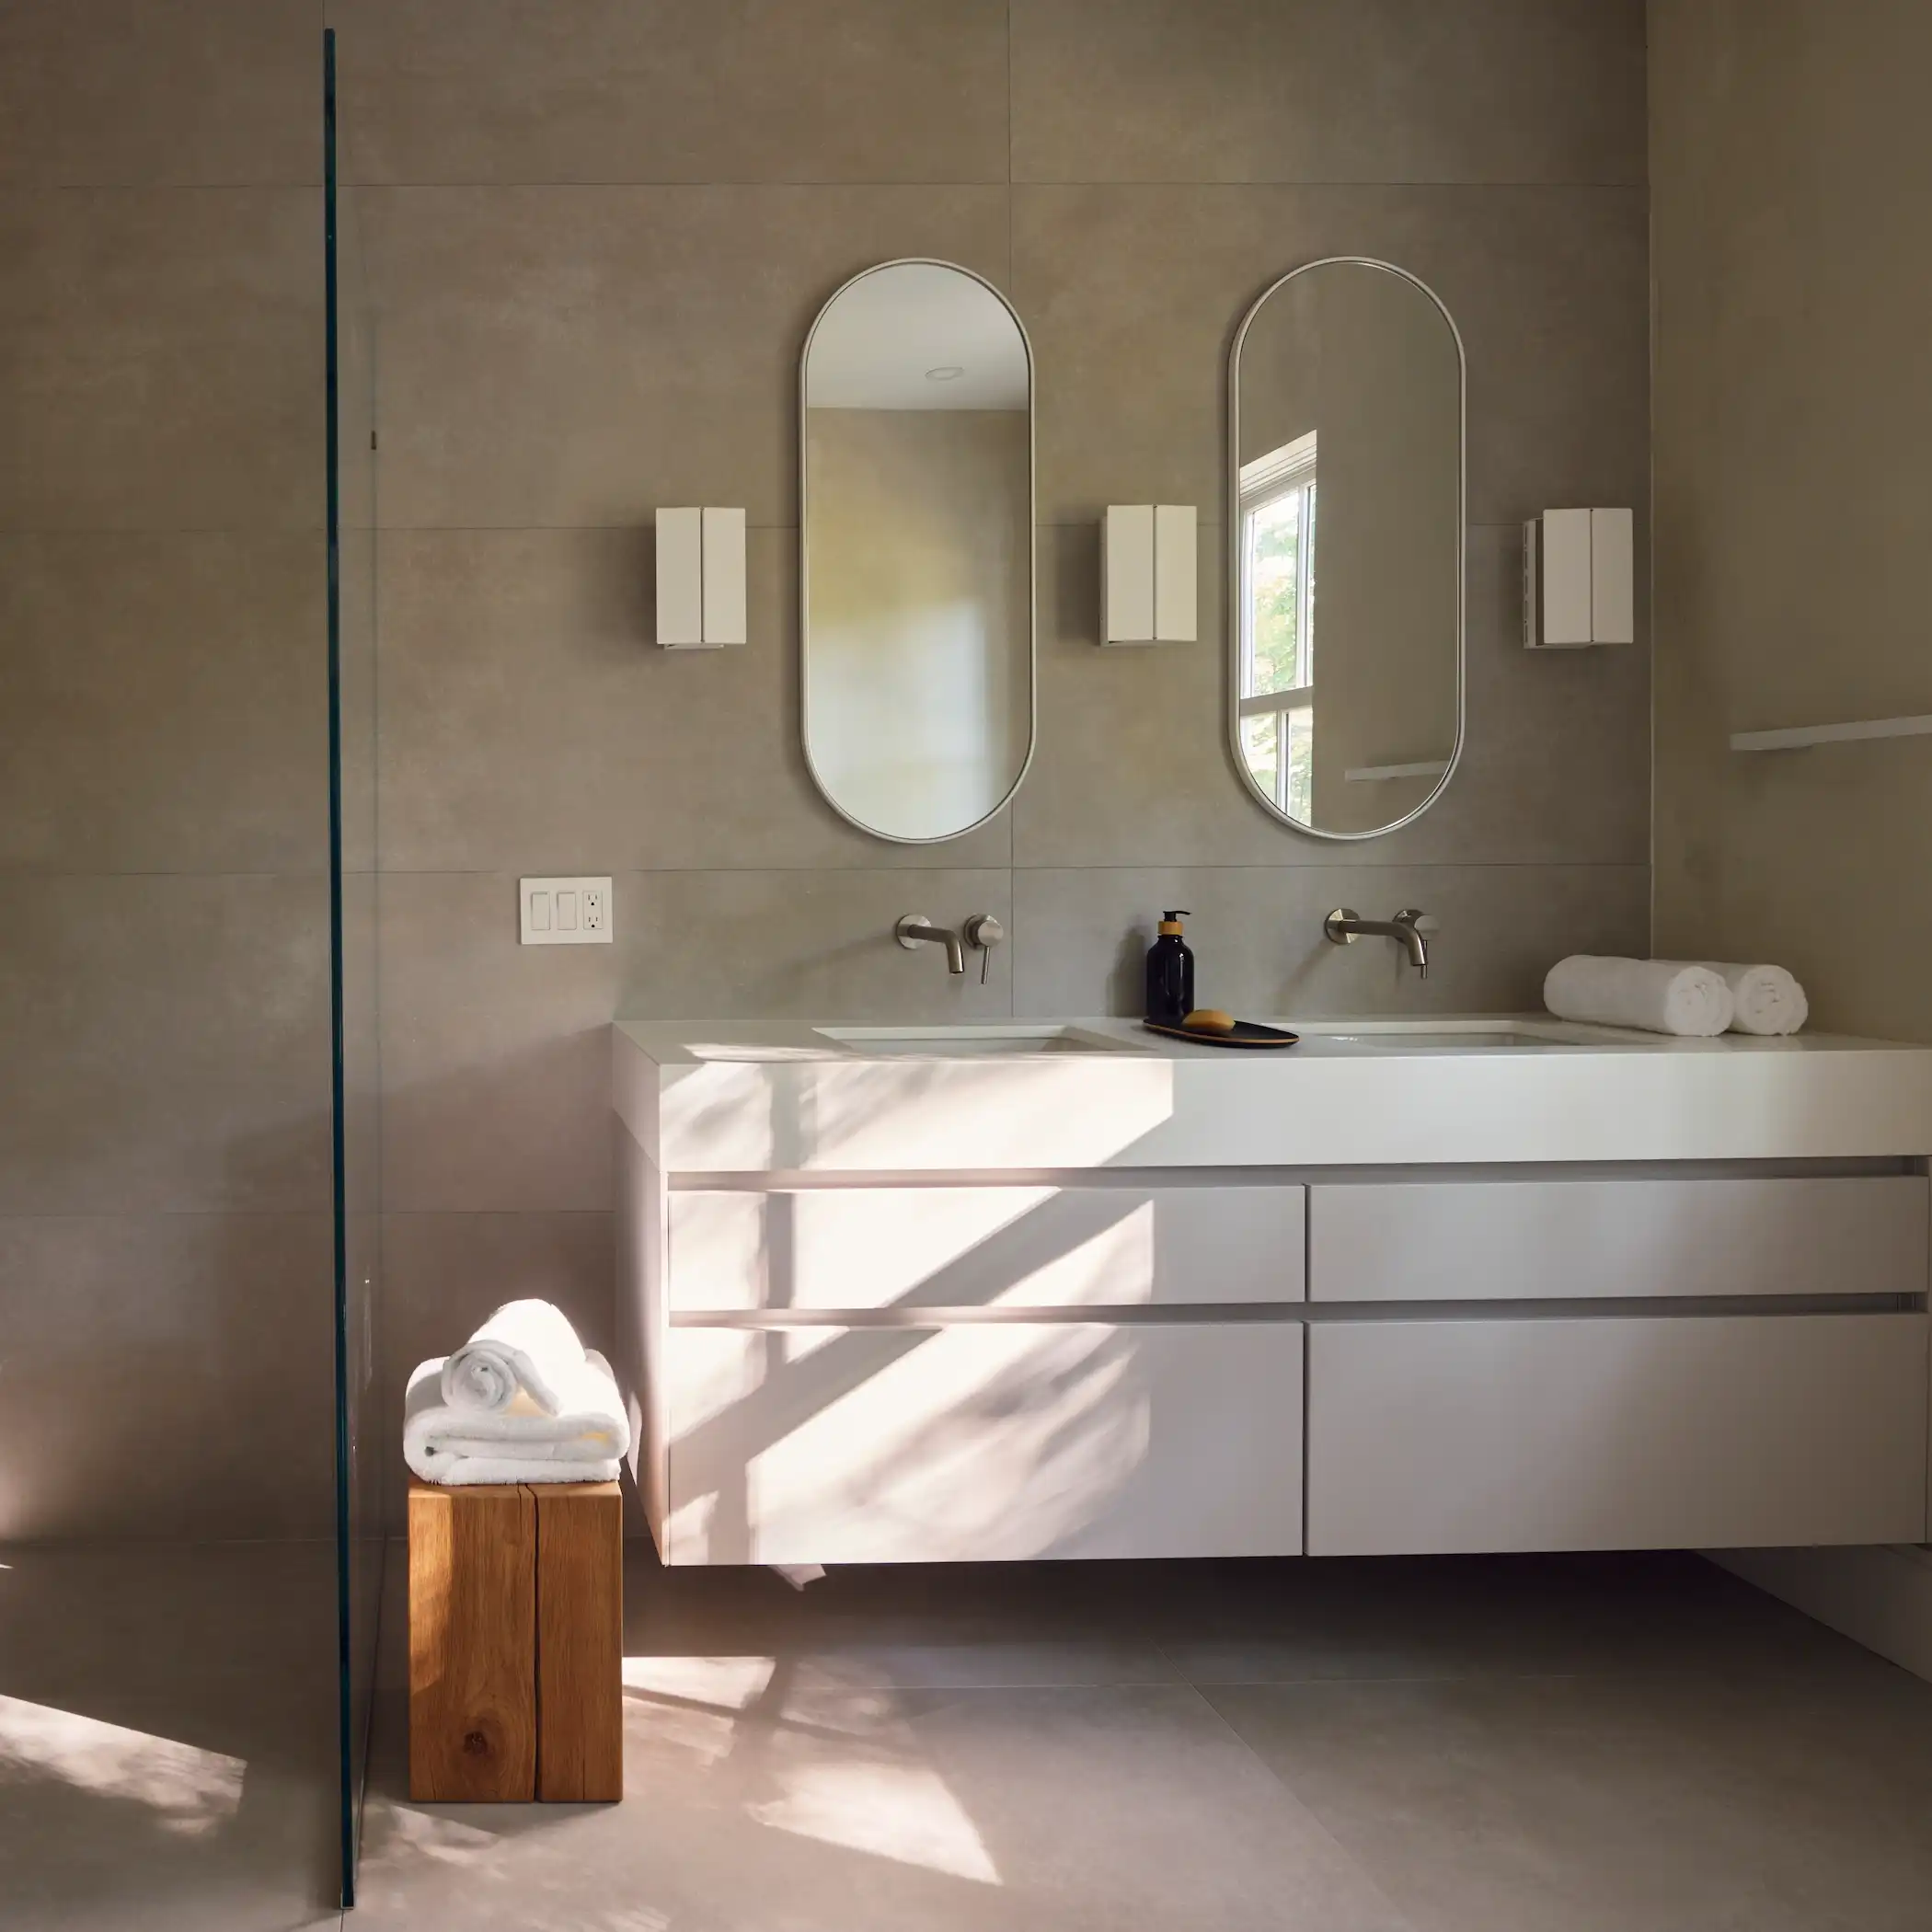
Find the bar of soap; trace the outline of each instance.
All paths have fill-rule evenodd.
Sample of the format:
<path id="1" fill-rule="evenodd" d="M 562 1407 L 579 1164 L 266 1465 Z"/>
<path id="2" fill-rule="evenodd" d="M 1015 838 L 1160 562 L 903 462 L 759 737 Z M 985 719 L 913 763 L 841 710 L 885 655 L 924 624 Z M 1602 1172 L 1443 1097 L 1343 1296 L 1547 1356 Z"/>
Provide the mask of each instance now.
<path id="1" fill-rule="evenodd" d="M 1183 1025 L 1186 1029 L 1216 1034 L 1230 1034 L 1235 1029 L 1236 1022 L 1231 1015 L 1219 1009 L 1203 1008 L 1194 1010 L 1186 1016 Z"/>

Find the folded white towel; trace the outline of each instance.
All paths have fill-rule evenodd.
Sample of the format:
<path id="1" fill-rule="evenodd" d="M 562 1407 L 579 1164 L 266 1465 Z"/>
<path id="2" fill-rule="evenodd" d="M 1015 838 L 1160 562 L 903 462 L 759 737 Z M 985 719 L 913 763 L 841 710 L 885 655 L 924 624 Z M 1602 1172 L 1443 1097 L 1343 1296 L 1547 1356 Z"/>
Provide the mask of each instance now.
<path id="1" fill-rule="evenodd" d="M 1577 955 L 1562 960 L 1547 972 L 1544 988 L 1545 1005 L 1553 1015 L 1577 1021 L 1629 1028 L 1689 1037 L 1713 1037 L 1727 1030 L 1735 1012 L 1732 994 L 1720 974 L 1696 963 Z"/>
<path id="2" fill-rule="evenodd" d="M 488 1411 L 506 1411 L 522 1393 L 544 1413 L 558 1414 L 563 1405 L 558 1386 L 581 1367 L 586 1351 L 567 1317 L 551 1304 L 526 1298 L 499 1307 L 463 1347 L 444 1360 L 441 1375 L 441 1401 L 454 1408 Z"/>
<path id="3" fill-rule="evenodd" d="M 547 1413 L 523 1394 L 501 1409 L 452 1407 L 439 1400 L 446 1360 L 435 1357 L 420 1365 L 409 1379 L 405 1402 L 404 1455 L 408 1467 L 422 1480 L 445 1485 L 612 1481 L 617 1479 L 619 1461 L 629 1446 L 628 1417 L 608 1363 L 599 1352 L 588 1351 L 575 1371 L 565 1371 L 554 1391 L 560 1407 Z"/>
<path id="4" fill-rule="evenodd" d="M 1706 962 L 1711 972 L 1723 978 L 1731 992 L 1735 1008 L 1731 1025 L 1733 1030 L 1762 1036 L 1780 1036 L 1797 1033 L 1808 1018 L 1808 999 L 1801 985 L 1788 971 L 1777 965 Z"/>

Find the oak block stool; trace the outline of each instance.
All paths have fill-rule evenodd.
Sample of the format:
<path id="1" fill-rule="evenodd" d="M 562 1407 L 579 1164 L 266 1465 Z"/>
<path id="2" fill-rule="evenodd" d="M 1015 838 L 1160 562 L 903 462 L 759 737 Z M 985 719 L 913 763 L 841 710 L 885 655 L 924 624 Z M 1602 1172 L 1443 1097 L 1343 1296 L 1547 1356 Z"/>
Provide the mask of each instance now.
<path id="1" fill-rule="evenodd" d="M 444 1487 L 412 1482 L 408 1496 L 409 1794 L 413 1801 L 614 1801 L 622 1798 L 622 1495 L 616 1483 Z"/>

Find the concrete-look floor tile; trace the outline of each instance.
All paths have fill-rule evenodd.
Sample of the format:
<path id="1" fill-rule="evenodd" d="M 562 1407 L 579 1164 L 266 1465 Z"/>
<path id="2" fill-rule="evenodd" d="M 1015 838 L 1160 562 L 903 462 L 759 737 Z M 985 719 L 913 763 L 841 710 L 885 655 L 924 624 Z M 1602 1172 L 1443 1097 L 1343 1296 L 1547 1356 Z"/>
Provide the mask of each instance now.
<path id="1" fill-rule="evenodd" d="M 148 1212 L 326 1210 L 330 1195 L 327 880 L 321 876 L 30 876 L 0 874 L 0 926 L 10 937 L 0 956 L 0 1090 L 11 1098 L 0 1113 L 0 1213 L 33 1214 Z"/>
<path id="2" fill-rule="evenodd" d="M 391 869 L 558 869 L 621 870 L 718 867 L 1006 865 L 1010 852 L 1010 813 L 940 846 L 891 845 L 867 836 L 836 816 L 809 777 L 799 739 L 796 531 L 755 528 L 747 535 L 749 642 L 727 650 L 663 650 L 655 646 L 650 533 L 644 530 L 420 531 L 385 533 L 381 543 L 381 818 L 384 861 Z"/>
<path id="3" fill-rule="evenodd" d="M 0 868 L 70 871 L 258 871 L 318 869 L 326 863 L 328 773 L 322 549 L 313 534 L 0 534 L 0 629 L 8 644 L 0 671 Z"/>
<path id="4" fill-rule="evenodd" d="M 41 186 L 317 184 L 321 176 L 321 52 L 317 9 L 311 0 L 175 0 L 164 8 L 144 0 L 62 0 L 60 6 L 10 6 L 0 10 L 0 184 Z"/>
<path id="5" fill-rule="evenodd" d="M 1144 1009 L 1144 959 L 1163 908 L 1189 907 L 1200 1001 L 1252 1017 L 1537 1011 L 1548 964 L 1565 952 L 1647 952 L 1649 874 L 1644 867 L 1303 865 L 1276 867 L 1018 869 L 1014 876 L 1014 1010 L 1022 1015 L 1133 1014 Z M 1419 907 L 1437 920 L 1428 979 L 1419 977 L 1395 945 L 1372 940 L 1337 947 L 1324 937 L 1323 919 L 1339 905 L 1381 919 L 1404 907 Z"/>
<path id="6" fill-rule="evenodd" d="M 1808 1689 L 1775 1679 L 1725 1680 L 1672 1673 L 1620 1677 L 1216 1688 L 1206 1695 L 1245 1740 L 1420 1925 L 1433 1932 L 1616 1932 L 1639 1926 L 1694 1932 L 1746 1926 L 1781 1932 L 1918 1932 L 1932 1892 L 1932 1851 L 1923 1823 L 1932 1795 L 1932 1688 L 1893 1671 L 1888 1680 Z"/>
<path id="7" fill-rule="evenodd" d="M 640 1686 L 627 1692 L 627 1803 L 613 1810 L 530 1821 L 501 1809 L 413 1807 L 396 1800 L 394 1738 L 377 1756 L 379 1800 L 363 1871 L 365 1909 L 374 1926 L 578 1924 L 603 1927 L 892 1926 L 1075 1928 L 1129 1922 L 1224 1932 L 1241 1926 L 1396 1932 L 1407 1923 L 1361 1869 L 1253 1758 L 1192 1690 L 1178 1687 L 893 1693 L 807 1690 L 778 1668 L 690 1674 L 679 1688 Z"/>
<path id="8" fill-rule="evenodd" d="M 1455 6 L 1404 0 L 1018 0 L 1013 9 L 1014 178 L 1029 181 L 1642 182 L 1645 175 L 1644 12 L 1638 0 L 1463 0 Z"/>
<path id="9" fill-rule="evenodd" d="M 1000 181 L 1006 176 L 1006 27 L 1005 0 L 955 0 L 937 7 L 888 0 L 815 0 L 813 6 L 741 9 L 633 0 L 512 0 L 480 10 L 466 0 L 333 0 L 328 11 L 342 35 L 349 178 L 371 182 Z"/>
<path id="10" fill-rule="evenodd" d="M 381 321 L 383 516 L 387 526 L 645 526 L 658 505 L 740 505 L 753 526 L 796 523 L 798 357 L 816 311 L 845 279 L 882 260 L 909 256 L 943 257 L 1005 284 L 1008 262 L 1007 194 L 1004 187 L 375 189 L 362 197 L 371 289 Z"/>
<path id="11" fill-rule="evenodd" d="M 0 451 L 0 524 L 20 529 L 320 530 L 324 512 L 318 409 L 323 376 L 323 308 L 318 297 L 319 188 L 0 192 L 0 379 L 11 403 L 8 434 Z"/>
<path id="12" fill-rule="evenodd" d="M 1468 521 L 1509 524 L 1558 502 L 1645 505 L 1648 484 L 1648 199 L 1642 188 L 1039 186 L 1014 188 L 1011 295 L 1030 333 L 1044 378 L 1039 398 L 1040 518 L 1049 522 L 1090 522 L 1109 501 L 1195 502 L 1213 520 L 1223 501 L 1228 345 L 1242 316 L 1264 288 L 1294 267 L 1332 254 L 1381 257 L 1422 278 L 1455 316 L 1467 353 Z"/>
<path id="13" fill-rule="evenodd" d="M 180 1214 L 0 1219 L 0 1334 L 5 1336 L 6 1395 L 0 1402 L 0 1537 L 324 1536 L 334 1523 L 332 1249 L 329 1218 L 317 1214 Z"/>
<path id="14" fill-rule="evenodd" d="M 10 1932 L 287 1932 L 338 1924 L 334 1547 L 328 1542 L 0 1548 L 0 1868 L 6 1874 L 3 1915 Z"/>

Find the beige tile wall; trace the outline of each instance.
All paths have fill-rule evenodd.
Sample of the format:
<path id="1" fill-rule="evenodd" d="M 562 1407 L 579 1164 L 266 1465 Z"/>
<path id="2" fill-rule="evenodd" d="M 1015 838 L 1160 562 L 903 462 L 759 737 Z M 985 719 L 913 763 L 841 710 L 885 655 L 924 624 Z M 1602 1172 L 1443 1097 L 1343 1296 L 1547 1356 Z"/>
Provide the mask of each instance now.
<path id="1" fill-rule="evenodd" d="M 548 1292 L 607 1336 L 611 1189 L 603 1030 L 615 1012 L 926 1018 L 1125 1006 L 1152 913 L 1193 903 L 1204 994 L 1237 1008 L 1521 1007 L 1556 952 L 1645 944 L 1649 789 L 1645 649 L 1527 660 L 1516 645 L 1514 523 L 1551 503 L 1645 501 L 1647 212 L 1639 0 L 823 0 L 753 9 L 673 0 L 337 0 L 347 140 L 379 317 L 380 935 L 385 977 L 386 1348 L 392 1377 L 512 1291 Z M 303 561 L 320 519 L 316 0 L 35 0 L 0 10 L 0 1088 L 17 1096 L 0 1139 L 0 1328 L 67 1362 L 87 1310 L 127 1312 L 114 1346 L 168 1361 L 325 1363 L 326 1043 L 319 586 Z M 1289 266 L 1331 250 L 1389 253 L 1437 284 L 1471 353 L 1469 727 L 1466 765 L 1443 806 L 1398 837 L 1351 849 L 1309 844 L 1247 801 L 1223 746 L 1219 512 L 1225 350 L 1245 304 Z M 1017 303 L 1040 356 L 1041 742 L 1013 810 L 950 845 L 910 849 L 865 840 L 816 799 L 796 744 L 794 356 L 814 309 L 855 269 L 903 253 L 945 255 L 993 277 Z M 1203 642 L 1169 650 L 1097 650 L 1094 512 L 1108 500 L 1195 500 L 1202 511 Z M 649 521 L 658 504 L 743 503 L 750 512 L 751 642 L 733 652 L 663 654 L 651 642 Z M 205 1527 L 200 1487 L 236 1468 L 225 1419 L 118 1500 L 65 1478 L 0 1488 L 0 1533 Z M 618 942 L 607 950 L 517 948 L 513 880 L 535 870 L 612 872 Z M 301 1405 L 236 1413 L 281 1434 L 293 1489 L 234 1486 L 225 1524 L 245 1534 L 313 1524 L 327 1485 Z M 1341 898 L 1374 913 L 1418 902 L 1442 917 L 1437 975 L 1420 987 L 1379 948 L 1318 948 L 1318 915 Z M 982 987 L 888 941 L 904 910 L 950 921 L 994 910 L 1014 932 Z M 0 1456 L 33 1420 L 0 1386 Z M 131 1418 L 174 1417 L 191 1381 Z"/>
<path id="2" fill-rule="evenodd" d="M 1519 646 L 1517 522 L 1546 504 L 1645 504 L 1648 458 L 1644 26 L 1639 0 L 843 0 L 759 10 L 614 0 L 339 0 L 351 174 L 363 185 L 382 374 L 380 620 L 386 1200 L 395 1373 L 521 1284 L 551 1286 L 604 1333 L 611 1190 L 603 1029 L 612 1015 L 926 1018 L 1129 1008 L 1153 914 L 1190 903 L 1204 995 L 1248 1011 L 1521 1008 L 1559 952 L 1646 946 L 1649 850 L 1647 650 L 1526 657 Z M 1465 767 L 1443 805 L 1404 834 L 1361 847 L 1311 844 L 1248 801 L 1225 751 L 1220 630 L 1225 353 L 1239 313 L 1276 274 L 1323 252 L 1386 253 L 1432 281 L 1463 326 L 1470 357 L 1469 735 Z M 816 306 L 850 272 L 898 253 L 948 256 L 998 282 L 1030 329 L 1040 365 L 1041 742 L 1014 808 L 964 840 L 921 849 L 868 841 L 815 797 L 797 748 L 795 355 Z M 1203 642 L 1169 650 L 1097 650 L 1096 513 L 1110 500 L 1201 505 Z M 751 638 L 743 650 L 669 655 L 652 649 L 649 523 L 656 505 L 697 501 L 748 507 Z M 520 871 L 611 871 L 617 941 L 609 950 L 518 948 L 513 883 Z M 1378 914 L 1417 902 L 1442 917 L 1436 974 L 1421 986 L 1383 948 L 1329 949 L 1318 920 L 1339 900 Z M 1011 925 L 984 987 L 891 945 L 891 922 L 907 909 L 949 921 L 990 909 Z"/>
<path id="3" fill-rule="evenodd" d="M 326 763 L 323 646 L 320 8 L 313 0 L 23 0 L 0 11 L 0 1537 L 322 1535 L 332 1522 Z"/>

